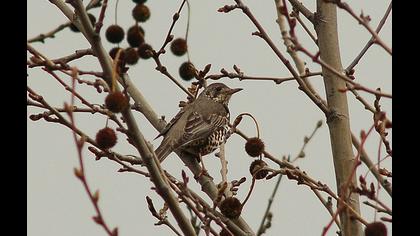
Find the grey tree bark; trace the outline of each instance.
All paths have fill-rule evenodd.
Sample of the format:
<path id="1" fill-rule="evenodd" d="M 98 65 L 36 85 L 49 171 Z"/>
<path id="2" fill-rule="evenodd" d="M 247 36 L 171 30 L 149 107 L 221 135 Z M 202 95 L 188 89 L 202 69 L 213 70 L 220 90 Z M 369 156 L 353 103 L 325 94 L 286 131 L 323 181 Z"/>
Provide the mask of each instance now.
<path id="1" fill-rule="evenodd" d="M 345 82 L 325 67 L 322 70 L 327 100 L 328 105 L 330 112 L 327 117 L 327 122 L 329 129 L 336 179 L 336 183 L 339 196 L 344 198 L 348 203 L 356 212 L 360 213 L 359 196 L 353 193 L 346 199 L 349 193 L 349 188 L 344 188 L 349 179 L 352 174 L 354 163 L 354 154 L 352 148 L 352 144 L 349 115 L 347 99 L 346 93 L 341 92 L 338 90 L 346 87 Z M 336 5 L 322 0 L 317 0 L 317 10 L 315 18 L 315 29 L 317 33 L 321 60 L 331 66 L 337 71 L 343 71 L 341 62 L 339 44 L 337 26 L 337 14 Z M 351 218 L 351 213 L 344 207 L 340 214 L 341 227 L 343 236 L 357 236 L 362 235 L 361 226 L 359 222 Z M 357 182 L 356 175 L 353 175 L 350 180 L 352 184 L 356 186 Z"/>

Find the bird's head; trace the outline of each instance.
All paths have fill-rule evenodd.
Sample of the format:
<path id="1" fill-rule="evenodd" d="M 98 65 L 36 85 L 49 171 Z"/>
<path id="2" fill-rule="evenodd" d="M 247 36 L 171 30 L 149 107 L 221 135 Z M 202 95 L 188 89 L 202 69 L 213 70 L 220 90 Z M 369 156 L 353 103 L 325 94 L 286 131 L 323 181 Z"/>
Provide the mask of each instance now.
<path id="1" fill-rule="evenodd" d="M 230 99 L 233 94 L 242 90 L 242 88 L 238 88 L 232 89 L 225 85 L 221 83 L 214 83 L 209 85 L 204 89 L 204 91 L 198 96 L 200 97 L 204 97 L 220 103 L 225 104 L 227 105 Z"/>

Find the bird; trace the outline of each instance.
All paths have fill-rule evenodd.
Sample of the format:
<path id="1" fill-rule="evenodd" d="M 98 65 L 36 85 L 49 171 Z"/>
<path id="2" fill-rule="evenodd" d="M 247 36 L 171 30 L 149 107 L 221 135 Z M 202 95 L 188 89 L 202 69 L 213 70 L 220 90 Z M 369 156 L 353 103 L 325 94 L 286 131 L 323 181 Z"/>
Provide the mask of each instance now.
<path id="1" fill-rule="evenodd" d="M 222 83 L 212 83 L 205 88 L 198 96 L 195 100 L 189 103 L 180 110 L 177 114 L 165 127 L 156 138 L 163 136 L 163 140 L 155 151 L 160 163 L 171 153 L 179 150 L 191 154 L 197 158 L 198 162 L 201 161 L 203 170 L 205 170 L 204 165 L 202 161 L 202 157 L 211 153 L 217 149 L 221 144 L 225 142 L 230 131 L 229 123 L 230 115 L 228 105 L 232 95 L 242 90 L 242 88 L 230 88 Z"/>

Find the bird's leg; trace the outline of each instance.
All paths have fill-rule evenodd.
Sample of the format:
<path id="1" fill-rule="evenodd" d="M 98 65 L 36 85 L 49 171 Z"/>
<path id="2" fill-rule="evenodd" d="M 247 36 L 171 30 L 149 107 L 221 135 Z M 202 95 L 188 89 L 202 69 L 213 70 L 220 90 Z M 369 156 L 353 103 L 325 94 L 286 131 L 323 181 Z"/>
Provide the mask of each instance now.
<path id="1" fill-rule="evenodd" d="M 198 154 L 199 156 L 202 168 L 200 175 L 204 175 L 209 176 L 209 175 L 204 165 L 203 159 L 201 153 Z"/>
<path id="2" fill-rule="evenodd" d="M 213 179 L 208 173 L 208 172 L 204 165 L 203 159 L 201 153 L 199 153 L 198 156 L 201 163 L 201 167 L 202 167 L 200 172 L 197 177 L 196 175 L 195 177 L 196 179 L 200 178 L 203 174 L 204 175 L 211 178 L 212 179 Z"/>

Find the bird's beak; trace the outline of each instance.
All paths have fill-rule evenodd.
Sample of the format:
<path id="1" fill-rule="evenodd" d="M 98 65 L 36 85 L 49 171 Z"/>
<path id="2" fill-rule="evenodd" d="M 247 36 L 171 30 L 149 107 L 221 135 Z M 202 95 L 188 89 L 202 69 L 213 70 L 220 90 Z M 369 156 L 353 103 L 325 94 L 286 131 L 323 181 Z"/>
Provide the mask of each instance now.
<path id="1" fill-rule="evenodd" d="M 234 88 L 236 89 L 231 89 L 226 93 L 230 94 L 230 95 L 240 91 L 244 89 L 241 88 Z"/>

